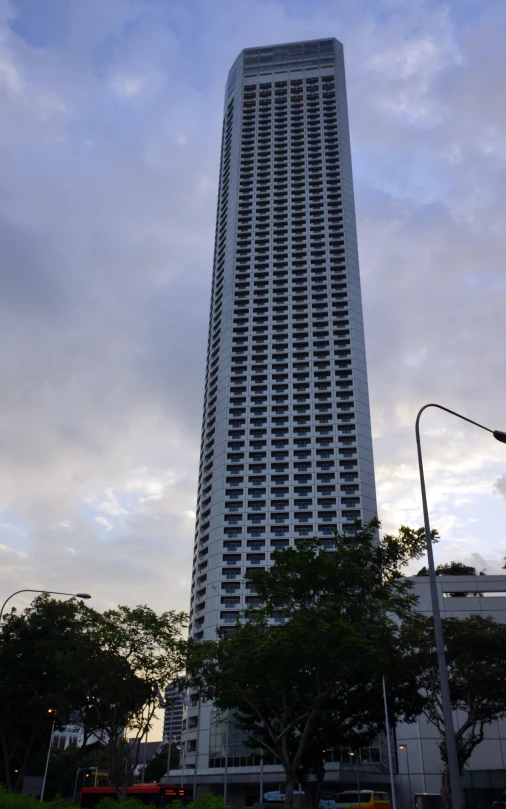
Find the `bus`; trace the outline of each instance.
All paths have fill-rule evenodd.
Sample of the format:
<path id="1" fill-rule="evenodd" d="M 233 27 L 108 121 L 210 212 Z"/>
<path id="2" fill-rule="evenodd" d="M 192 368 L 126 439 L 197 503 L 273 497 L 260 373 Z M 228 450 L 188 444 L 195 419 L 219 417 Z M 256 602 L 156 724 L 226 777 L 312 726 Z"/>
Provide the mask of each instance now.
<path id="1" fill-rule="evenodd" d="M 390 809 L 390 798 L 388 793 L 369 789 L 363 789 L 359 792 L 356 790 L 348 790 L 336 795 L 336 809 Z"/>
<path id="2" fill-rule="evenodd" d="M 145 784 L 135 784 L 127 787 L 127 797 L 132 797 L 147 805 L 161 809 L 168 806 L 176 799 L 181 801 L 186 807 L 187 802 L 192 800 L 193 791 L 183 788 L 171 783 L 164 784 L 156 783 L 149 783 Z M 113 798 L 117 800 L 117 796 L 111 786 L 98 786 L 96 787 L 84 787 L 81 792 L 80 799 L 80 804 L 82 808 L 94 807 L 105 797 Z"/>

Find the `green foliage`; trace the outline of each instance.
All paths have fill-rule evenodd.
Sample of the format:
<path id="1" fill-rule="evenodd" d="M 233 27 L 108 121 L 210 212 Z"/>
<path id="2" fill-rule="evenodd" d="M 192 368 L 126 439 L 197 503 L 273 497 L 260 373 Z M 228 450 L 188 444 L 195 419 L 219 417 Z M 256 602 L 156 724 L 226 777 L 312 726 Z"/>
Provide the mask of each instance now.
<path id="1" fill-rule="evenodd" d="M 435 571 L 437 576 L 462 576 L 477 575 L 476 568 L 464 564 L 464 563 L 456 561 L 450 561 L 452 562 L 439 564 Z M 419 570 L 416 576 L 428 576 L 429 574 L 428 568 L 425 566 Z"/>
<path id="2" fill-rule="evenodd" d="M 223 799 L 221 796 L 210 793 L 204 793 L 188 805 L 188 809 L 225 809 L 225 804 Z M 174 802 L 172 805 L 172 809 L 174 809 Z"/>
<path id="3" fill-rule="evenodd" d="M 71 797 L 65 797 L 60 794 L 62 793 L 57 793 L 52 799 L 50 803 L 53 808 L 61 809 L 65 809 L 75 806 Z"/>
<path id="4" fill-rule="evenodd" d="M 80 599 L 56 600 L 46 595 L 39 596 L 21 615 L 13 611 L 5 615 L 0 638 L 0 748 L 2 752 L 2 774 L 11 791 L 19 792 L 29 763 L 33 774 L 42 774 L 44 758 L 49 742 L 53 717 L 57 727 L 70 723 L 80 725 L 86 741 L 93 734 L 107 749 L 106 767 L 110 784 L 120 798 L 119 785 L 126 786 L 131 778 L 130 753 L 123 741 L 126 729 L 142 738 L 149 728 L 159 704 L 158 692 L 173 680 L 184 664 L 185 643 L 180 636 L 187 617 L 183 613 L 169 612 L 158 615 L 147 606 L 123 607 L 102 614 L 88 607 Z M 53 782 L 54 767 L 51 762 L 51 790 L 69 792 L 69 774 L 77 770 L 70 761 L 59 761 L 64 765 Z"/>
<path id="5" fill-rule="evenodd" d="M 497 623 L 490 617 L 475 614 L 463 619 L 449 618 L 443 619 L 443 631 L 445 642 L 451 701 L 454 714 L 454 723 L 458 718 L 459 724 L 455 731 L 459 767 L 462 772 L 473 751 L 483 740 L 485 727 L 495 721 L 506 717 L 506 625 Z M 443 737 L 445 729 L 439 694 L 439 676 L 432 619 L 418 615 L 415 622 L 404 628 L 403 635 L 407 643 L 414 649 L 413 660 L 419 672 L 419 685 L 426 690 L 427 697 L 423 712 L 429 722 L 435 726 Z M 446 770 L 443 776 L 443 795 L 448 793 L 448 775 Z M 443 740 L 440 745 L 442 757 L 446 763 L 446 748 Z"/>
<path id="6" fill-rule="evenodd" d="M 421 711 L 422 705 L 408 647 L 399 647 L 399 620 L 410 621 L 414 601 L 409 582 L 401 577 L 400 570 L 409 559 L 421 556 L 425 546 L 424 532 L 403 527 L 397 537 L 389 536 L 377 540 L 377 519 L 353 534 L 335 534 L 335 549 L 328 553 L 317 538 L 300 542 L 296 547 L 272 553 L 276 565 L 267 570 L 251 572 L 248 577 L 257 592 L 261 607 L 247 611 L 232 631 L 215 642 L 191 643 L 187 669 L 190 681 L 198 685 L 204 699 L 212 699 L 221 710 L 232 710 L 240 726 L 249 733 L 251 745 L 280 761 L 285 771 L 287 805 L 291 805 L 291 792 L 302 768 L 312 769 L 324 746 L 375 734 L 384 723 L 381 689 L 383 673 L 389 686 L 392 710 L 409 722 Z"/>
<path id="7" fill-rule="evenodd" d="M 159 782 L 161 777 L 167 773 L 168 744 L 164 744 L 160 751 L 155 754 L 146 764 L 145 775 L 144 779 L 146 783 L 154 781 Z M 180 752 L 178 746 L 172 742 L 171 748 L 170 767 L 172 770 L 178 768 L 180 759 Z"/>
<path id="8" fill-rule="evenodd" d="M 3 772 L 8 789 L 19 792 L 30 761 L 38 759 L 41 764 L 49 743 L 53 718 L 60 727 L 68 722 L 73 706 L 86 700 L 86 687 L 82 680 L 83 665 L 94 645 L 90 630 L 94 613 L 78 598 L 60 602 L 42 594 L 20 615 L 13 610 L 4 616 L 0 638 L 0 739 L 3 756 Z"/>
<path id="9" fill-rule="evenodd" d="M 83 768 L 98 767 L 100 771 L 107 771 L 108 763 L 108 755 L 105 747 L 95 743 L 89 746 L 85 745 L 81 747 L 70 745 L 65 749 L 53 749 L 49 764 L 45 794 L 49 798 L 59 793 L 68 798 L 72 798 L 76 780 L 76 776 L 78 768 L 82 770 L 79 774 L 77 789 L 78 795 L 83 786 L 89 786 L 94 784 L 94 772 Z"/>
<path id="10" fill-rule="evenodd" d="M 122 809 L 143 809 L 146 805 L 142 802 L 133 797 L 128 797 L 121 802 Z M 111 797 L 105 797 L 96 805 L 101 809 L 118 809 L 118 799 Z"/>
<path id="11" fill-rule="evenodd" d="M 9 791 L 7 789 L 3 784 L 0 784 L 0 809 L 50 809 L 51 804 L 45 801 L 41 803 L 38 798 L 21 793 L 22 794 L 16 794 Z"/>
<path id="12" fill-rule="evenodd" d="M 130 762 L 128 750 L 121 753 L 121 742 L 126 728 L 135 733 L 134 739 L 141 739 L 149 728 L 159 704 L 158 691 L 172 681 L 184 665 L 186 645 L 180 636 L 186 621 L 186 614 L 169 611 L 159 615 L 145 605 L 132 608 L 122 606 L 102 614 L 99 627 L 100 637 L 100 649 L 95 659 L 88 661 L 88 694 L 85 706 L 80 712 L 80 723 L 107 746 L 109 757 L 108 764 L 109 782 L 120 798 L 119 786 L 127 786 L 125 761 Z"/>

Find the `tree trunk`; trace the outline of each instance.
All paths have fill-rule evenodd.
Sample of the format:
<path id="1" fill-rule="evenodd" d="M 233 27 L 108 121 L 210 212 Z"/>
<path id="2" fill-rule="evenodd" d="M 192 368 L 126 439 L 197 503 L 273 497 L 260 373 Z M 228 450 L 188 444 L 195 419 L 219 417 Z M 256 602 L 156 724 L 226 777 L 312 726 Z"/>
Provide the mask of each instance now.
<path id="1" fill-rule="evenodd" d="M 325 766 L 323 762 L 318 764 L 316 771 L 316 786 L 314 796 L 314 800 L 313 809 L 319 809 L 321 797 L 323 789 L 325 776 Z"/>
<path id="2" fill-rule="evenodd" d="M 286 772 L 285 785 L 285 809 L 293 809 L 293 796 L 295 783 L 295 779 L 290 775 Z"/>
<path id="3" fill-rule="evenodd" d="M 118 761 L 117 748 L 118 741 L 116 735 L 110 735 L 108 742 L 108 782 L 120 802 L 125 799 L 126 796 L 122 795 L 116 783 L 117 773 L 117 759 Z"/>

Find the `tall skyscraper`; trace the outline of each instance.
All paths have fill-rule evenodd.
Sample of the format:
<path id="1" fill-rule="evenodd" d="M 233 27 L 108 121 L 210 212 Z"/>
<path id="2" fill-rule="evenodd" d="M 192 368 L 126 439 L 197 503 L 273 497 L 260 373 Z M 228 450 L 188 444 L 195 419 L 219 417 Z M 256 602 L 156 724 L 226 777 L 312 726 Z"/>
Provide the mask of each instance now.
<path id="1" fill-rule="evenodd" d="M 248 568 L 270 566 L 272 550 L 296 544 L 300 538 L 318 535 L 331 550 L 334 529 L 353 531 L 354 519 L 369 520 L 376 512 L 376 503 L 343 52 L 337 39 L 322 40 L 243 50 L 229 72 L 225 95 L 221 158 L 192 584 L 190 633 L 197 639 L 215 639 L 217 628 L 234 624 L 240 609 L 256 601 L 243 579 Z M 219 772 L 225 763 L 224 738 L 228 738 L 228 766 L 249 766 L 252 757 L 233 734 L 217 729 L 215 714 L 194 695 L 183 736 L 185 768 Z"/>
<path id="2" fill-rule="evenodd" d="M 165 705 L 163 731 L 163 738 L 180 745 L 183 721 L 183 695 L 176 682 L 166 687 L 165 692 Z"/>

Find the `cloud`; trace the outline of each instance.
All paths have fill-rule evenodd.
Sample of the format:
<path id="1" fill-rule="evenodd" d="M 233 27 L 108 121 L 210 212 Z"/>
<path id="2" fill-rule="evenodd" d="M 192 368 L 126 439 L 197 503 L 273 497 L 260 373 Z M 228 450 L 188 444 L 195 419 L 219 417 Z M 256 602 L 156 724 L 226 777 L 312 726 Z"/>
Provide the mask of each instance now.
<path id="1" fill-rule="evenodd" d="M 506 474 L 502 475 L 495 481 L 493 489 L 494 493 L 500 495 L 506 499 Z"/>
<path id="2" fill-rule="evenodd" d="M 0 0 L 0 368 L 0 517 L 0 588 L 6 593 L 23 586 L 92 591 L 96 607 L 147 601 L 157 609 L 188 608 L 224 82 L 230 65 L 243 47 L 331 35 L 341 38 L 345 46 L 373 426 L 380 514 L 388 530 L 422 521 L 413 427 L 417 410 L 428 401 L 437 401 L 493 428 L 502 428 L 506 330 L 503 305 L 505 287 L 506 119 L 501 83 L 506 64 L 503 42 L 506 10 L 499 0 L 485 4 L 379 1 L 337 5 L 329 0 L 259 0 L 175 3 L 114 0 L 69 4 Z M 431 519 L 443 537 L 436 550 L 437 561 L 478 558 L 492 571 L 506 553 L 504 496 L 506 459 L 503 448 L 481 431 L 438 411 L 423 415 L 423 444 Z"/>

